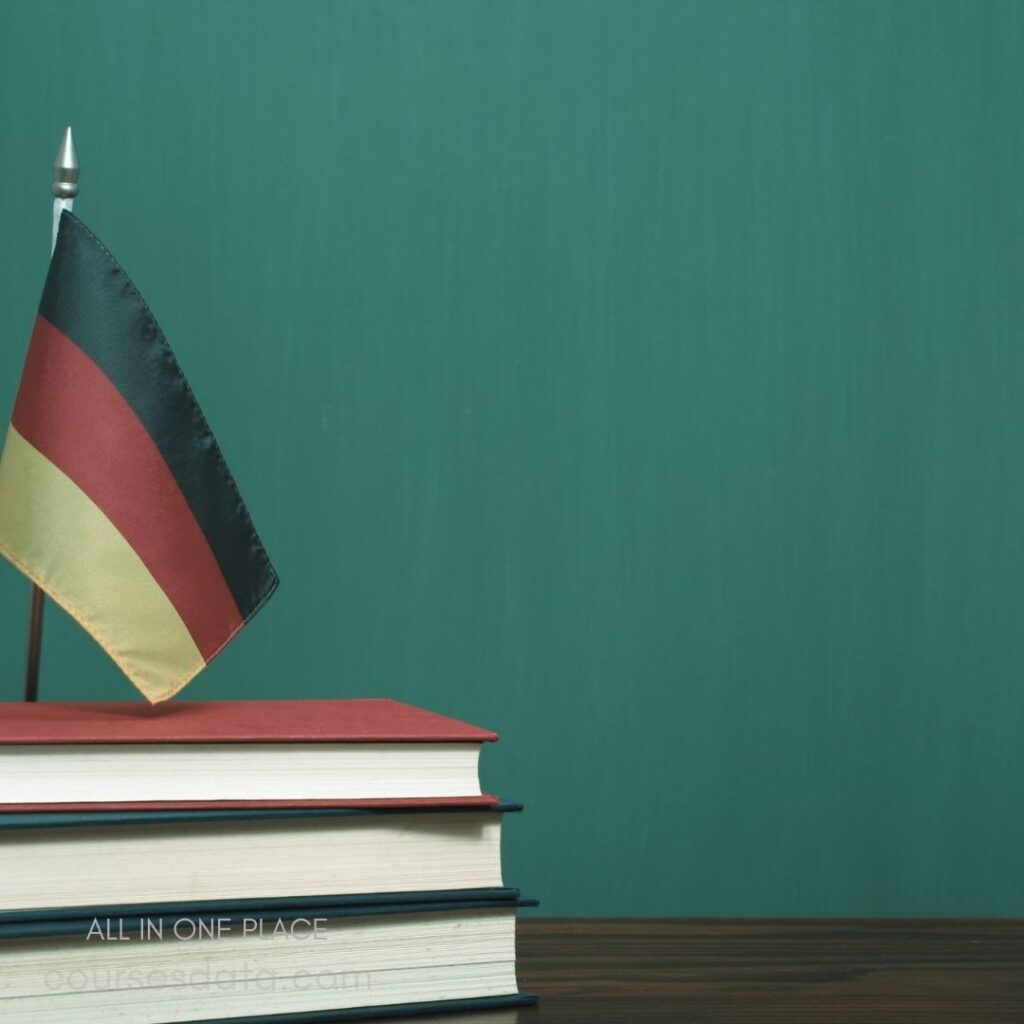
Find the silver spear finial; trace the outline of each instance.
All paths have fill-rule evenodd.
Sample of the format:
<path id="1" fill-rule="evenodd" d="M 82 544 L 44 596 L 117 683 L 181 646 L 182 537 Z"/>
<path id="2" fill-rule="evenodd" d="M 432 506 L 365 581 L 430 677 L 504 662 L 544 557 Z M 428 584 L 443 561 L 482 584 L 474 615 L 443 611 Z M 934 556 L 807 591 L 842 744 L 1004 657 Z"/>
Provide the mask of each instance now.
<path id="1" fill-rule="evenodd" d="M 80 168 L 73 140 L 72 130 L 69 125 L 65 131 L 54 162 L 54 174 L 52 186 L 52 193 L 55 198 L 62 199 L 72 199 L 77 196 L 79 189 L 78 183 Z"/>

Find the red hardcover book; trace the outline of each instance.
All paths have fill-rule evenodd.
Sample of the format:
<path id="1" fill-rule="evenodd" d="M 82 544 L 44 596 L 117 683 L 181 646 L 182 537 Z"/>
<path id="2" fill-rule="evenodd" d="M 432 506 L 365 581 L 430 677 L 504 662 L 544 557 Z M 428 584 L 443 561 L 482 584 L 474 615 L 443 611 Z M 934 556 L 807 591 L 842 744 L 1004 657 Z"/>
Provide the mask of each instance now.
<path id="1" fill-rule="evenodd" d="M 0 703 L 0 811 L 73 809 L 80 806 L 143 809 L 155 807 L 198 808 L 209 806 L 361 806 L 494 804 L 497 798 L 480 792 L 477 764 L 482 743 L 497 740 L 495 732 L 388 699 L 178 702 L 149 706 L 138 703 Z"/>

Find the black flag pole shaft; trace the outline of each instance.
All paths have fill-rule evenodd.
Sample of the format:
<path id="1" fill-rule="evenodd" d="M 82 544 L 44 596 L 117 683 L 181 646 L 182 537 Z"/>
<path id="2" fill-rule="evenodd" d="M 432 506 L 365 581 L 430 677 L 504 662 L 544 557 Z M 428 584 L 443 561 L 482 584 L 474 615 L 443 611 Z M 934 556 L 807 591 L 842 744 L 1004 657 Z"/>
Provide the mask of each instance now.
<path id="1" fill-rule="evenodd" d="M 56 243 L 56 239 L 62 211 L 71 209 L 79 190 L 78 182 L 80 171 L 71 128 L 67 126 L 54 162 L 51 191 L 54 198 L 51 243 L 51 256 Z M 45 594 L 38 585 L 33 584 L 31 594 L 25 680 L 25 702 L 35 702 L 38 698 L 38 687 Z"/>
<path id="2" fill-rule="evenodd" d="M 38 697 L 38 682 L 41 647 L 44 604 L 44 593 L 37 585 L 33 584 L 31 596 L 25 682 L 25 701 L 30 702 L 36 701 Z"/>

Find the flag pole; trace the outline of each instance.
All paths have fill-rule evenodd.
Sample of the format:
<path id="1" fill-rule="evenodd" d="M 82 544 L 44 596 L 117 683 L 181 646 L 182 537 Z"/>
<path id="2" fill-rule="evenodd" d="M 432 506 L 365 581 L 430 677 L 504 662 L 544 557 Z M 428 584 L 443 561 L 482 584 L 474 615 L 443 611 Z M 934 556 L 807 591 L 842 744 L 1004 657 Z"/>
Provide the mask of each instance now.
<path id="1" fill-rule="evenodd" d="M 61 215 L 64 210 L 71 210 L 79 189 L 78 183 L 80 168 L 73 140 L 72 129 L 68 126 L 63 136 L 54 161 L 52 186 L 53 206 L 51 245 L 51 258 L 55 247 Z M 38 585 L 32 584 L 25 678 L 25 702 L 35 702 L 38 697 L 38 683 L 41 649 L 44 603 L 44 593 Z"/>

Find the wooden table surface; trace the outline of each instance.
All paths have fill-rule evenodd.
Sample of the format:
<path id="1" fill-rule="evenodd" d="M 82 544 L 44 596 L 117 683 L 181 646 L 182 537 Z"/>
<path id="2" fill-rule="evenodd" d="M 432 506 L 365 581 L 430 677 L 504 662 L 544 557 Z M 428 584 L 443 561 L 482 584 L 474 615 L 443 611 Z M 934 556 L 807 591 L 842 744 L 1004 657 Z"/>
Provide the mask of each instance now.
<path id="1" fill-rule="evenodd" d="M 814 1022 L 818 1024 L 935 1024 L 952 1022 L 1024 1024 L 1024 920 L 691 920 L 655 919 L 573 920 L 541 919 L 519 921 L 519 975 L 521 988 L 541 995 L 540 1008 L 444 1017 L 453 1024 L 644 1024 L 648 1022 L 758 1024 Z"/>

